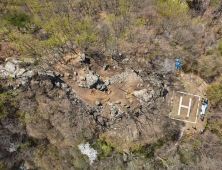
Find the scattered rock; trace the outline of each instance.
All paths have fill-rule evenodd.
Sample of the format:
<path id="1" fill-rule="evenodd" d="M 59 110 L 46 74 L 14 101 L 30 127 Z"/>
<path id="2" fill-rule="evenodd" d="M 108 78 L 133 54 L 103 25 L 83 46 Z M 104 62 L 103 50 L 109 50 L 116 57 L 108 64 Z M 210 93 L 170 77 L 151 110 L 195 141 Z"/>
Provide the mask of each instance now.
<path id="1" fill-rule="evenodd" d="M 130 58 L 126 58 L 122 60 L 122 63 L 126 63 L 130 61 Z"/>
<path id="2" fill-rule="evenodd" d="M 110 83 L 109 79 L 108 79 L 104 81 L 104 83 L 106 86 L 110 85 Z"/>
<path id="3" fill-rule="evenodd" d="M 116 65 L 112 67 L 114 68 L 112 69 L 117 69 L 119 67 Z"/>
<path id="4" fill-rule="evenodd" d="M 107 92 L 108 95 L 111 94 L 111 90 L 108 90 L 108 94 Z"/>
<path id="5" fill-rule="evenodd" d="M 70 79 L 73 77 L 69 74 L 67 74 L 67 78 Z"/>
<path id="6" fill-rule="evenodd" d="M 32 71 L 25 72 L 22 77 L 33 78 L 31 77 L 35 76 L 36 72 L 35 74 L 35 71 L 31 70 Z"/>
<path id="7" fill-rule="evenodd" d="M 22 68 L 18 70 L 16 74 L 17 79 L 18 78 L 21 78 L 22 76 L 26 71 L 26 69 L 24 68 Z"/>
<path id="8" fill-rule="evenodd" d="M 105 89 L 107 88 L 105 84 L 101 83 L 99 84 L 97 84 L 96 89 L 100 90 L 101 91 L 107 90 Z"/>
<path id="9" fill-rule="evenodd" d="M 121 102 L 120 101 L 116 101 L 115 104 L 121 104 Z"/>
<path id="10" fill-rule="evenodd" d="M 87 88 L 88 86 L 84 83 L 83 85 L 82 83 L 78 85 L 79 87 L 83 88 Z"/>
<path id="11" fill-rule="evenodd" d="M 79 74 L 76 72 L 74 72 L 75 77 L 77 75 Z"/>
<path id="12" fill-rule="evenodd" d="M 36 60 L 33 58 L 25 58 L 22 60 L 26 63 L 31 63 L 31 64 L 35 63 Z"/>
<path id="13" fill-rule="evenodd" d="M 10 60 L 12 58 L 10 57 L 9 57 L 5 59 L 6 62 Z"/>
<path id="14" fill-rule="evenodd" d="M 51 71 L 46 71 L 46 76 L 53 77 L 55 77 L 54 73 Z"/>
<path id="15" fill-rule="evenodd" d="M 108 64 L 104 64 L 103 69 L 104 71 L 107 70 L 109 65 Z"/>
<path id="16" fill-rule="evenodd" d="M 65 90 L 69 89 L 69 86 L 67 84 L 63 83 L 61 83 L 61 87 L 64 91 Z"/>
<path id="17" fill-rule="evenodd" d="M 98 101 L 97 101 L 94 103 L 98 106 L 101 106 L 101 103 Z"/>
<path id="18" fill-rule="evenodd" d="M 127 162 L 128 158 L 128 155 L 124 153 L 123 156 L 123 161 L 126 162 Z"/>
<path id="19" fill-rule="evenodd" d="M 86 81 L 86 78 L 82 76 L 80 76 L 80 80 L 82 81 Z"/>
<path id="20" fill-rule="evenodd" d="M 60 88 L 61 87 L 61 83 L 60 82 L 56 82 L 55 85 Z"/>
<path id="21" fill-rule="evenodd" d="M 18 64 L 22 62 L 23 61 L 21 61 L 17 59 L 12 59 L 12 61 L 14 64 Z"/>
<path id="22" fill-rule="evenodd" d="M 55 76 L 60 77 L 60 73 L 59 72 L 55 72 Z"/>
<path id="23" fill-rule="evenodd" d="M 77 82 L 77 78 L 72 79 L 76 82 Z"/>
<path id="24" fill-rule="evenodd" d="M 130 108 L 130 106 L 128 105 L 124 105 L 125 108 Z"/>
<path id="25" fill-rule="evenodd" d="M 84 62 L 85 60 L 85 54 L 78 53 L 78 58 L 79 62 Z"/>
<path id="26" fill-rule="evenodd" d="M 24 86 L 28 85 L 28 80 L 27 79 L 23 79 L 21 82 L 21 85 Z"/>

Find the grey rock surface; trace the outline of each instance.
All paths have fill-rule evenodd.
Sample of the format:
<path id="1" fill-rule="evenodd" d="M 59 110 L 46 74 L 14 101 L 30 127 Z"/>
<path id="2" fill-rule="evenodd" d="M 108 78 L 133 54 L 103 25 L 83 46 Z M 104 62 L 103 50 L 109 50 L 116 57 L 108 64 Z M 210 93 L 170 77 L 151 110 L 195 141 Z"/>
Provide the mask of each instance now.
<path id="1" fill-rule="evenodd" d="M 102 104 L 98 101 L 97 101 L 94 103 L 98 106 L 100 106 Z"/>
<path id="2" fill-rule="evenodd" d="M 104 71 L 107 70 L 109 65 L 105 64 L 104 63 L 103 68 Z"/>
<path id="3" fill-rule="evenodd" d="M 54 73 L 52 71 L 48 71 L 47 70 L 46 75 L 51 77 L 55 77 Z"/>
<path id="4" fill-rule="evenodd" d="M 96 75 L 91 74 L 87 74 L 86 81 L 87 79 L 87 84 L 89 88 L 92 88 L 96 86 L 99 80 L 98 76 Z"/>
<path id="5" fill-rule="evenodd" d="M 10 62 L 7 62 L 5 66 L 5 70 L 10 73 L 11 73 L 11 74 L 15 72 L 16 68 L 16 65 Z"/>
<path id="6" fill-rule="evenodd" d="M 152 98 L 154 96 L 155 92 L 153 89 L 149 88 L 149 90 L 145 89 L 137 91 L 134 91 L 133 93 L 142 103 L 142 101 L 149 102 Z"/>
<path id="7" fill-rule="evenodd" d="M 22 68 L 18 70 L 16 74 L 17 78 L 21 78 L 22 76 L 26 71 L 26 69 L 24 68 Z"/>
<path id="8" fill-rule="evenodd" d="M 83 54 L 79 53 L 78 54 L 78 58 L 79 62 L 84 62 L 85 60 L 85 54 L 81 53 Z"/>
<path id="9" fill-rule="evenodd" d="M 110 85 L 110 83 L 109 79 L 108 79 L 104 81 L 104 83 L 106 86 Z"/>

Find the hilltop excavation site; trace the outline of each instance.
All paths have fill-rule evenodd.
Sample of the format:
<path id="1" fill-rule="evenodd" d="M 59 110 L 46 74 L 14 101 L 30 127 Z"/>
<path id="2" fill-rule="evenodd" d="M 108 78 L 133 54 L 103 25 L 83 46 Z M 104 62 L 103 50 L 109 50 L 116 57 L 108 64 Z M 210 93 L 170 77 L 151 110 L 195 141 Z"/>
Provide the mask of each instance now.
<path id="1" fill-rule="evenodd" d="M 127 157 L 131 155 L 131 148 L 137 150 L 145 144 L 147 145 L 158 142 L 162 144 L 160 139 L 164 139 L 168 135 L 175 142 L 169 142 L 167 147 L 155 156 L 155 159 L 159 159 L 173 151 L 177 150 L 185 134 L 202 134 L 205 129 L 201 114 L 202 105 L 201 100 L 204 95 L 207 86 L 206 82 L 197 76 L 192 74 L 185 74 L 175 67 L 176 63 L 173 59 L 161 58 L 159 57 L 151 62 L 146 61 L 142 59 L 135 64 L 135 59 L 131 58 L 125 58 L 121 62 L 114 59 L 107 59 L 105 64 L 99 65 L 101 62 L 84 54 L 79 52 L 78 54 L 68 54 L 61 58 L 53 56 L 41 61 L 41 64 L 35 65 L 34 60 L 28 58 L 20 59 L 15 57 L 5 58 L 5 65 L 1 65 L 1 78 L 12 77 L 5 82 L 7 88 L 13 91 L 21 90 L 17 97 L 19 101 L 17 108 L 21 114 L 17 119 L 24 118 L 24 124 L 16 122 L 9 118 L 2 120 L 2 125 L 9 129 L 15 133 L 28 133 L 31 137 L 47 141 L 60 147 L 74 147 L 78 142 L 91 139 L 95 136 L 120 152 L 124 153 L 123 159 L 127 162 Z M 19 136 L 19 140 L 15 137 L 15 142 L 10 142 L 6 145 L 13 145 L 8 147 L 15 151 L 19 142 L 23 138 Z M 97 167 L 100 163 L 95 163 L 91 166 Z M 152 72 L 151 69 L 156 69 L 156 72 Z M 53 168 L 53 164 L 47 166 Z M 26 123 L 26 127 L 22 126 Z M 135 69 L 136 64 L 138 69 Z M 140 66 L 147 66 L 144 68 Z"/>
<path id="2" fill-rule="evenodd" d="M 4 0 L 0 2 L 0 71 L 0 170 L 154 170 L 222 170 L 222 58 L 222 2 L 218 0 L 187 0 L 183 1 L 175 0 L 110 0 L 47 1 L 43 0 L 8 1 Z"/>

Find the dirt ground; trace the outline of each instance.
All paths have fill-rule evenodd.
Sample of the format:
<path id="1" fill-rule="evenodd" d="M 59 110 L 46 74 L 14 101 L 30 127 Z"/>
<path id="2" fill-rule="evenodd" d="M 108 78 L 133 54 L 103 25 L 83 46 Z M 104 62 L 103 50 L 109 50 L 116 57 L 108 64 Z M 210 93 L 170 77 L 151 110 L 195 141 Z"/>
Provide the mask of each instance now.
<path id="1" fill-rule="evenodd" d="M 106 102 L 113 103 L 119 103 L 118 106 L 122 111 L 126 111 L 128 109 L 123 106 L 128 105 L 133 108 L 140 102 L 135 96 L 131 95 L 134 90 L 141 90 L 147 87 L 148 84 L 138 79 L 129 79 L 113 83 L 111 85 L 107 86 L 108 90 L 106 91 L 101 91 L 94 88 L 92 89 L 78 87 L 80 83 L 86 83 L 86 81 L 81 81 L 80 76 L 86 77 L 84 69 L 86 68 L 85 64 L 84 66 L 78 61 L 78 57 L 76 55 L 72 55 L 68 54 L 68 55 L 64 57 L 66 63 L 63 64 L 58 62 L 54 65 L 54 71 L 56 71 L 65 74 L 61 79 L 69 85 L 77 95 L 80 99 L 92 106 L 96 106 L 95 102 L 98 101 L 102 104 L 105 115 L 104 116 L 109 117 L 110 107 Z M 88 64 L 95 73 L 99 75 L 100 80 L 104 81 L 115 75 L 125 72 L 119 68 L 115 69 L 110 66 L 105 72 L 103 69 L 96 61 L 91 58 L 90 60 L 90 64 Z M 66 73 L 68 73 L 72 76 L 71 80 L 66 77 Z M 114 61 L 109 60 L 110 65 L 115 65 Z M 78 75 L 74 76 L 74 72 L 78 72 Z M 77 78 L 77 83 L 72 79 Z M 143 84 L 143 86 L 138 86 L 138 84 Z M 134 74 L 136 73 L 131 73 Z"/>

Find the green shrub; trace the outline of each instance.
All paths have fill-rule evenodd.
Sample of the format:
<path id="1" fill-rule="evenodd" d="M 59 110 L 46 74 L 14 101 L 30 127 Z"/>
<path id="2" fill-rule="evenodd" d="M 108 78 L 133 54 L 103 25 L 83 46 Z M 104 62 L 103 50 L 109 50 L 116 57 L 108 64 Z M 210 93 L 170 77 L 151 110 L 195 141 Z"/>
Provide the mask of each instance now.
<path id="1" fill-rule="evenodd" d="M 212 56 L 208 56 L 202 57 L 200 63 L 198 64 L 199 66 L 199 72 L 200 74 L 206 81 L 211 82 L 214 78 L 216 76 L 220 74 L 222 70 L 221 63 L 222 65 L 222 62 L 219 56 L 214 56 L 214 55 Z"/>
<path id="2" fill-rule="evenodd" d="M 149 159 L 153 157 L 154 156 L 154 152 L 155 151 L 152 150 L 148 151 L 148 152 L 145 157 Z"/>
<path id="3" fill-rule="evenodd" d="M 221 40 L 218 45 L 218 50 L 222 56 L 222 40 Z"/>
<path id="4" fill-rule="evenodd" d="M 31 141 L 26 141 L 26 142 L 19 145 L 19 148 L 26 148 L 30 146 L 31 145 Z"/>
<path id="5" fill-rule="evenodd" d="M 168 18 L 175 17 L 179 18 L 181 17 L 185 17 L 187 13 L 188 9 L 188 5 L 186 3 L 182 4 L 178 1 L 180 0 L 159 0 L 157 7 L 158 12 L 163 16 Z"/>
<path id="6" fill-rule="evenodd" d="M 162 146 L 163 142 L 162 144 L 163 141 L 161 139 L 157 141 L 154 145 L 158 147 L 161 146 Z"/>
<path id="7" fill-rule="evenodd" d="M 188 160 L 188 158 L 181 152 L 178 153 L 178 154 L 180 158 L 179 157 L 180 161 L 184 164 L 187 164 Z"/>
<path id="8" fill-rule="evenodd" d="M 6 117 L 7 113 L 6 108 L 5 108 L 3 103 L 0 99 L 0 119 Z"/>
<path id="9" fill-rule="evenodd" d="M 222 101 L 222 78 L 220 78 L 216 83 L 211 85 L 207 88 L 207 92 L 208 98 L 210 101 L 212 106 L 217 107 L 222 110 L 220 106 L 221 105 L 217 105 Z"/>
<path id="10" fill-rule="evenodd" d="M 13 25 L 19 27 L 25 26 L 27 23 L 30 23 L 30 19 L 29 16 L 28 16 L 24 14 L 11 13 L 7 13 L 3 15 L 3 20 L 7 21 Z"/>
<path id="11" fill-rule="evenodd" d="M 104 155 L 104 156 L 108 156 L 108 155 L 112 149 L 112 147 L 108 145 L 105 141 L 98 139 L 97 142 L 97 146 L 98 144 L 101 148 Z"/>
<path id="12" fill-rule="evenodd" d="M 8 92 L 4 92 L 0 94 L 0 119 L 6 117 L 7 115 L 7 107 L 9 108 L 13 106 L 14 102 L 11 95 L 12 95 L 12 91 L 6 91 Z"/>
<path id="13" fill-rule="evenodd" d="M 4 163 L 2 162 L 0 162 L 0 170 L 4 167 Z"/>

